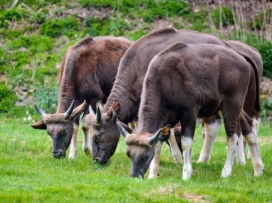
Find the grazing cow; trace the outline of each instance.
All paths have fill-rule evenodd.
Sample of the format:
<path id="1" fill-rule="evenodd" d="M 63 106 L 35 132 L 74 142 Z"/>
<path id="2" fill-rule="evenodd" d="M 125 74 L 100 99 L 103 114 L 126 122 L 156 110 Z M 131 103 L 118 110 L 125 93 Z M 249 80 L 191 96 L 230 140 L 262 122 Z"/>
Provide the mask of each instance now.
<path id="1" fill-rule="evenodd" d="M 216 136 L 219 129 L 221 119 L 219 115 L 217 115 L 213 124 L 208 123 L 203 120 L 203 135 L 209 135 L 205 137 L 203 146 L 199 157 L 198 162 L 207 162 L 210 158 L 211 150 Z M 248 116 L 253 119 L 253 127 L 257 134 L 260 120 L 260 110 L 255 108 L 256 97 L 252 96 L 256 94 L 256 85 L 254 73 L 251 74 L 251 78 L 248 91 L 246 96 L 245 101 L 243 108 Z M 254 48 L 242 42 L 238 41 L 230 40 L 226 40 L 228 41 L 224 41 L 231 49 L 238 52 L 246 55 L 252 58 L 256 65 L 258 71 L 259 81 L 261 80 L 263 69 L 262 59 L 260 53 Z M 241 164 L 245 164 L 244 152 L 243 149 L 244 149 L 242 140 L 242 136 L 241 136 L 238 143 L 240 147 L 237 149 L 242 151 L 237 152 L 237 161 Z M 176 127 L 175 130 L 175 136 L 179 147 L 182 151 L 181 147 L 180 138 L 181 134 L 181 130 Z"/>
<path id="2" fill-rule="evenodd" d="M 166 28 L 161 30 L 155 31 L 141 38 L 134 43 L 126 53 L 122 59 L 119 66 L 117 76 L 113 88 L 104 108 L 100 112 L 99 108 L 97 109 L 98 115 L 92 115 L 90 114 L 83 118 L 85 124 L 89 124 L 91 129 L 91 137 L 94 162 L 107 163 L 110 158 L 113 154 L 117 146 L 120 134 L 116 125 L 116 118 L 125 123 L 131 122 L 137 115 L 141 98 L 142 86 L 143 80 L 150 62 L 155 55 L 171 44 L 178 42 L 184 42 L 189 44 L 194 43 L 204 43 L 224 45 L 226 44 L 217 37 L 212 35 L 191 31 L 178 31 L 172 28 Z M 169 143 L 171 147 L 172 154 L 177 161 L 181 160 L 181 154 L 175 145 L 176 145 L 175 139 L 170 136 Z M 157 176 L 158 166 L 159 160 L 155 159 L 149 174 L 150 178 Z"/>
<path id="3" fill-rule="evenodd" d="M 261 175 L 263 170 L 263 165 L 259 149 L 256 133 L 252 126 L 252 120 L 247 116 L 243 110 L 243 105 L 248 89 L 253 68 L 253 73 L 256 82 L 255 109 L 259 109 L 259 83 L 257 70 L 253 60 L 246 56 L 242 56 L 229 48 L 222 46 L 206 44 L 193 44 L 187 45 L 183 43 L 177 43 L 167 48 L 154 57 L 149 66 L 144 82 L 141 97 L 142 99 L 139 111 L 138 129 L 130 134 L 119 121 L 117 124 L 121 133 L 125 138 L 125 142 L 127 146 L 127 155 L 130 157 L 132 166 L 131 171 L 131 176 L 134 177 L 142 176 L 143 177 L 154 155 L 154 146 L 162 136 L 166 136 L 169 134 L 170 126 L 161 127 L 167 124 L 174 126 L 179 120 L 182 124 L 181 134 L 182 146 L 184 157 L 184 163 L 182 177 L 185 180 L 191 177 L 192 173 L 191 153 L 194 134 L 197 118 L 208 118 L 216 116 L 220 110 L 223 115 L 228 144 L 228 155 L 221 176 L 226 178 L 231 174 L 233 162 L 237 147 L 238 136 L 242 133 L 249 145 L 251 153 L 255 176 Z"/>
<path id="4" fill-rule="evenodd" d="M 77 136 L 79 121 L 79 116 L 75 117 L 71 117 L 74 122 L 67 122 L 65 118 L 55 116 L 66 111 L 73 100 L 76 107 L 85 100 L 87 104 L 94 107 L 99 100 L 106 102 L 112 88 L 115 78 L 120 60 L 123 56 L 127 49 L 131 46 L 132 42 L 122 37 L 109 37 L 94 37 L 96 38 L 87 37 L 83 39 L 76 44 L 68 48 L 61 65 L 59 80 L 58 105 L 56 114 L 50 114 L 45 118 L 32 125 L 33 128 L 38 129 L 47 129 L 48 134 L 51 136 L 53 143 L 53 149 L 52 153 L 55 158 L 65 157 L 66 153 L 66 150 L 71 143 L 69 158 L 74 158 L 77 154 Z M 84 134 L 83 150 L 87 154 L 92 153 L 88 127 L 84 126 L 83 128 Z M 88 108 L 84 108 L 81 112 L 88 113 Z M 65 131 L 61 131 L 62 127 L 67 129 Z M 63 146 L 57 147 L 62 143 Z M 60 127 L 61 122 L 63 126 Z M 50 121 L 50 124 L 46 121 Z M 52 118 L 48 117 L 51 115 Z"/>

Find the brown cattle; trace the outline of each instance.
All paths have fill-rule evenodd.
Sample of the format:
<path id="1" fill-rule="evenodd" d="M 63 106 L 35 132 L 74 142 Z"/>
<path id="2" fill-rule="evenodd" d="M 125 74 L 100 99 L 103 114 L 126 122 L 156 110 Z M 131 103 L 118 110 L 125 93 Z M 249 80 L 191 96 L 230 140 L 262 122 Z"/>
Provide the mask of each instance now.
<path id="1" fill-rule="evenodd" d="M 207 135 L 204 140 L 204 143 L 199 157 L 198 162 L 206 162 L 210 159 L 212 147 L 216 136 L 220 126 L 221 120 L 220 115 L 217 115 L 213 123 L 209 121 L 205 123 L 205 118 L 203 124 L 203 136 Z M 246 96 L 245 101 L 243 108 L 248 116 L 253 119 L 253 127 L 257 134 L 260 120 L 260 109 L 256 109 L 255 106 L 256 101 L 256 97 L 252 96 L 256 94 L 256 83 L 253 68 L 252 72 L 248 91 Z M 259 81 L 261 80 L 263 69 L 262 59 L 260 53 L 254 48 L 242 42 L 238 41 L 230 40 L 226 40 L 228 41 L 224 41 L 231 49 L 235 51 L 251 57 L 255 63 L 258 71 Z M 245 164 L 245 161 L 243 149 L 244 149 L 242 141 L 242 136 L 241 136 L 238 143 L 240 152 L 237 152 L 237 161 L 241 164 Z M 182 152 L 181 145 L 181 131 L 180 127 L 176 127 L 174 133 L 180 149 Z"/>
<path id="2" fill-rule="evenodd" d="M 233 162 L 237 147 L 237 141 L 242 132 L 249 145 L 251 153 L 255 176 L 261 175 L 263 170 L 263 165 L 259 149 L 257 138 L 255 131 L 252 127 L 252 120 L 244 113 L 243 108 L 244 102 L 248 89 L 253 68 L 256 83 L 255 106 L 258 111 L 259 107 L 259 83 L 257 70 L 253 60 L 246 56 L 242 56 L 229 48 L 222 46 L 206 44 L 192 44 L 188 45 L 181 43 L 177 43 L 167 48 L 154 57 L 149 66 L 145 78 L 141 97 L 142 99 L 139 111 L 138 129 L 130 134 L 123 127 L 121 123 L 117 123 L 121 133 L 125 137 L 125 141 L 127 146 L 127 154 L 130 158 L 132 163 L 131 176 L 136 177 L 141 176 L 143 177 L 155 153 L 154 146 L 162 136 L 168 135 L 170 130 L 170 125 L 160 128 L 167 124 L 174 126 L 179 120 L 182 124 L 181 135 L 184 158 L 184 162 L 182 178 L 187 179 L 191 177 L 192 173 L 191 153 L 194 134 L 197 118 L 207 118 L 216 116 L 220 110 L 223 115 L 228 144 L 228 155 L 221 176 L 226 178 L 231 174 Z"/>
<path id="3" fill-rule="evenodd" d="M 44 114 L 41 114 L 43 119 L 32 125 L 33 128 L 38 129 L 47 129 L 47 133 L 51 136 L 53 143 L 53 148 L 52 155 L 56 158 L 65 157 L 67 148 L 71 144 L 69 158 L 74 158 L 77 154 L 77 136 L 79 121 L 79 113 L 75 116 L 68 117 L 58 116 L 58 115 L 66 111 L 74 99 L 74 106 L 78 107 L 85 99 L 88 106 L 90 105 L 94 107 L 99 100 L 106 102 L 112 88 L 115 78 L 120 60 L 123 56 L 127 49 L 131 46 L 132 42 L 122 37 L 96 37 L 95 38 L 87 37 L 83 39 L 76 44 L 69 47 L 63 59 L 60 71 L 59 82 L 58 103 L 57 112 L 54 114 L 48 114 L 45 119 Z M 83 126 L 84 135 L 83 149 L 86 154 L 91 153 L 91 145 L 87 126 Z M 80 112 L 88 113 L 88 108 L 81 108 Z M 43 112 L 39 108 L 37 107 L 38 112 Z"/>
<path id="4" fill-rule="evenodd" d="M 171 44 L 178 42 L 184 42 L 189 44 L 196 43 L 204 43 L 224 45 L 226 44 L 217 37 L 212 35 L 191 31 L 179 31 L 172 28 L 168 28 L 156 31 L 155 31 L 141 38 L 134 43 L 126 53 L 122 59 L 119 66 L 117 76 L 113 88 L 104 108 L 101 111 L 101 116 L 98 108 L 99 115 L 88 115 L 82 119 L 86 124 L 90 124 L 93 155 L 93 159 L 103 164 L 107 162 L 114 152 L 117 146 L 120 134 L 116 125 L 116 118 L 125 123 L 131 122 L 137 115 L 141 98 L 142 86 L 143 80 L 150 62 L 155 55 Z M 154 177 L 157 176 L 157 172 L 150 169 L 150 177 Z M 173 156 L 177 156 L 176 160 L 180 160 L 181 154 L 175 151 Z M 154 170 L 157 170 L 158 159 L 156 164 L 155 162 Z M 175 139 L 170 137 L 170 141 Z"/>

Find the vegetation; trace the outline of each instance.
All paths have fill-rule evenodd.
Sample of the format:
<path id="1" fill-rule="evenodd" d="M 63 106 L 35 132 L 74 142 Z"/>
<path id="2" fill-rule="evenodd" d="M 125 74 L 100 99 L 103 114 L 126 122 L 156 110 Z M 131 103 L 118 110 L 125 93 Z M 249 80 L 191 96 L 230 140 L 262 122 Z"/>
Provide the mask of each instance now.
<path id="1" fill-rule="evenodd" d="M 109 0 L 67 0 L 63 1 L 49 0 L 19 0 L 14 6 L 11 0 L 0 3 L 0 43 L 0 76 L 4 79 L 0 86 L 15 96 L 6 96 L 0 103 L 0 113 L 13 113 L 6 116 L 20 117 L 21 107 L 28 108 L 33 104 L 33 100 L 51 111 L 55 110 L 57 99 L 51 97 L 57 95 L 57 81 L 60 64 L 65 52 L 68 47 L 88 35 L 92 36 L 105 35 L 124 36 L 134 41 L 158 27 L 161 21 L 178 29 L 190 29 L 219 35 L 223 39 L 236 39 L 241 40 L 257 48 L 262 55 L 264 66 L 264 76 L 272 77 L 272 43 L 266 36 L 271 35 L 271 27 L 269 27 L 269 19 L 272 12 L 266 7 L 254 13 L 253 18 L 244 19 L 237 5 L 219 5 L 213 8 L 201 3 L 196 10 L 194 5 L 182 0 L 177 1 L 167 0 L 152 1 L 148 0 L 140 0 L 136 1 L 124 0 L 113 1 Z M 41 96 L 40 92 L 46 92 L 50 89 L 55 92 Z M 271 103 L 264 105 L 271 107 Z M 10 112 L 11 107 L 15 108 Z"/>

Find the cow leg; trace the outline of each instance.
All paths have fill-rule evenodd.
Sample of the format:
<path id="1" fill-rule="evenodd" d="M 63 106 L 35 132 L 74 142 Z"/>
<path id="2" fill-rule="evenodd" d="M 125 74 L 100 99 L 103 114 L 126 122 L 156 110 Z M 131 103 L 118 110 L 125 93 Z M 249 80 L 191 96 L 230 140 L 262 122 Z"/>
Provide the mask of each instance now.
<path id="1" fill-rule="evenodd" d="M 228 136 L 228 140 L 227 138 L 228 144 L 228 152 L 227 159 L 225 163 L 224 167 L 221 174 L 221 177 L 225 178 L 231 175 L 233 163 L 237 149 L 238 136 L 235 132 L 232 136 Z"/>
<path id="2" fill-rule="evenodd" d="M 211 151 L 217 134 L 221 123 L 221 119 L 219 115 L 218 116 L 207 119 L 203 119 L 204 127 L 203 125 L 204 135 L 204 143 L 199 157 L 198 162 L 200 162 L 207 163 L 210 159 L 211 155 Z"/>
<path id="3" fill-rule="evenodd" d="M 86 126 L 82 127 L 82 128 L 84 135 L 84 137 L 82 147 L 83 150 L 86 155 L 92 155 L 92 148 L 91 144 L 90 135 L 89 127 Z"/>
<path id="4" fill-rule="evenodd" d="M 181 132 L 181 139 L 183 154 L 184 162 L 182 175 L 182 179 L 185 180 L 191 178 L 193 170 L 192 169 L 191 155 L 193 140 L 196 123 L 196 115 L 191 114 L 187 114 L 181 121 L 182 125 Z"/>
<path id="5" fill-rule="evenodd" d="M 171 149 L 171 153 L 173 158 L 176 163 L 181 163 L 182 161 L 182 155 L 180 150 L 177 144 L 177 142 L 175 138 L 174 131 L 173 127 L 171 130 L 170 138 L 169 136 L 168 142 Z"/>
<path id="6" fill-rule="evenodd" d="M 163 142 L 159 141 L 155 146 L 155 155 L 150 164 L 149 170 L 149 174 L 148 178 L 150 179 L 155 178 L 158 176 L 159 171 L 159 167 L 160 155 L 162 147 Z"/>
<path id="7" fill-rule="evenodd" d="M 241 134 L 239 137 L 238 135 L 237 146 L 237 164 L 244 165 L 246 164 L 245 157 L 244 142 L 243 137 Z"/>
<path id="8" fill-rule="evenodd" d="M 251 154 L 251 158 L 254 169 L 254 176 L 258 176 L 262 175 L 264 167 L 262 160 L 258 143 L 256 129 L 254 126 L 254 121 L 250 122 L 248 122 L 250 118 L 246 115 L 243 113 L 241 116 L 241 126 L 244 137 L 249 147 L 250 152 Z"/>
<path id="9" fill-rule="evenodd" d="M 77 140 L 78 128 L 78 124 L 74 123 L 73 124 L 73 133 L 71 141 L 70 148 L 69 157 L 67 158 L 71 159 L 75 158 L 77 155 Z"/>
<path id="10" fill-rule="evenodd" d="M 256 133 L 256 135 L 258 135 L 259 125 L 261 119 L 259 118 L 253 118 L 253 123 L 252 127 L 253 131 L 257 132 Z M 250 149 L 249 151 L 248 149 L 247 158 L 250 159 L 251 159 Z M 245 140 L 244 144 L 245 150 L 246 148 L 246 142 Z"/>

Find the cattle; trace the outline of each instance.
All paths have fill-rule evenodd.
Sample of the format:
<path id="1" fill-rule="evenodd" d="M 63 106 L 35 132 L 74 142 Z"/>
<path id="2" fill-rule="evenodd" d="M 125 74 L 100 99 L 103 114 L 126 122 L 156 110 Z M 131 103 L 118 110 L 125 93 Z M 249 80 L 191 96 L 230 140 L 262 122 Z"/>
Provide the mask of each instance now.
<path id="1" fill-rule="evenodd" d="M 203 133 L 204 143 L 199 157 L 198 162 L 202 162 L 206 163 L 210 159 L 212 147 L 221 122 L 221 119 L 219 115 L 217 115 L 213 124 L 203 122 Z M 253 127 L 257 134 L 260 120 L 260 110 L 255 108 L 255 101 L 256 97 L 252 96 L 256 94 L 255 78 L 253 73 L 251 77 L 249 88 L 245 100 L 244 107 L 243 107 L 246 113 L 249 117 L 253 119 Z M 240 53 L 247 55 L 252 58 L 256 65 L 258 71 L 259 81 L 261 80 L 263 69 L 262 59 L 260 54 L 257 49 L 246 44 L 242 42 L 233 40 L 228 40 L 224 41 L 228 47 L 229 46 L 233 50 Z M 244 149 L 242 141 L 242 135 L 238 141 L 239 148 L 237 149 L 240 150 L 237 154 L 237 162 L 244 165 L 245 161 L 243 149 Z M 177 143 L 182 152 L 181 143 L 181 131 L 180 127 L 175 127 L 174 132 Z M 204 138 L 205 134 L 209 135 Z M 206 134 L 205 131 L 210 131 Z"/>
<path id="2" fill-rule="evenodd" d="M 60 69 L 59 80 L 58 102 L 57 111 L 55 114 L 47 114 L 46 119 L 43 115 L 42 118 L 44 118 L 31 126 L 35 129 L 47 130 L 47 133 L 51 136 L 53 143 L 53 148 L 52 155 L 56 158 L 62 158 L 66 156 L 66 151 L 71 142 L 69 158 L 74 158 L 77 154 L 77 137 L 79 122 L 79 116 L 69 118 L 67 123 L 67 118 L 58 116 L 61 113 L 65 112 L 71 104 L 72 100 L 74 100 L 74 106 L 77 107 L 85 100 L 87 106 L 91 105 L 94 109 L 96 104 L 99 100 L 106 102 L 112 88 L 116 75 L 119 63 L 124 54 L 132 44 L 132 42 L 122 37 L 117 37 L 105 36 L 103 37 L 94 37 L 96 38 L 87 37 L 83 39 L 76 44 L 68 48 L 65 55 Z M 92 153 L 88 127 L 84 126 L 82 129 L 84 133 L 84 140 L 82 148 L 87 155 Z M 88 108 L 81 109 L 81 112 L 88 113 Z M 38 113 L 43 110 L 39 109 Z M 40 108 L 36 105 L 36 109 Z"/>
<path id="3" fill-rule="evenodd" d="M 220 110 L 223 115 L 228 144 L 228 155 L 223 169 L 221 175 L 224 178 L 231 175 L 232 167 L 237 147 L 237 141 L 242 132 L 251 151 L 255 177 L 261 175 L 264 167 L 261 157 L 255 130 L 252 127 L 252 121 L 243 110 L 244 101 L 247 94 L 252 73 L 252 68 L 256 83 L 255 108 L 259 110 L 259 84 L 257 68 L 254 62 L 250 57 L 242 56 L 229 48 L 222 46 L 207 44 L 193 44 L 187 45 L 183 43 L 176 43 L 162 51 L 153 58 L 149 66 L 144 81 L 139 112 L 138 126 L 136 130 L 130 133 L 124 128 L 121 122 L 116 123 L 121 133 L 125 138 L 125 142 L 127 146 L 127 155 L 130 157 L 132 166 L 131 171 L 131 177 L 143 177 L 155 153 L 154 146 L 162 136 L 167 136 L 170 130 L 170 126 L 174 126 L 179 121 L 182 123 L 181 138 L 184 160 L 182 176 L 184 180 L 191 178 L 192 174 L 191 152 L 192 148 L 194 134 L 197 118 L 203 118 L 207 119 L 216 116 Z"/>
<path id="4" fill-rule="evenodd" d="M 93 160 L 103 164 L 107 163 L 110 158 L 114 153 L 117 146 L 120 134 L 116 124 L 116 119 L 117 119 L 125 123 L 131 122 L 137 115 L 141 98 L 142 86 L 143 80 L 150 62 L 154 56 L 168 46 L 176 42 L 184 42 L 189 44 L 196 43 L 200 43 L 217 44 L 225 46 L 225 43 L 216 36 L 192 31 L 186 31 L 176 30 L 172 28 L 166 28 L 149 33 L 138 40 L 137 40 L 128 50 L 120 62 L 116 79 L 112 91 L 103 109 L 97 108 L 97 112 L 99 115 L 92 114 L 86 115 L 83 119 L 85 124 L 90 126 L 91 132 L 91 137 L 93 153 Z M 178 149 L 174 138 L 170 135 L 169 142 L 171 146 L 171 151 L 176 161 L 183 159 Z M 149 175 L 150 178 L 157 176 L 158 166 L 159 161 L 155 159 L 152 165 Z M 160 150 L 160 146 L 158 146 L 158 151 Z"/>

